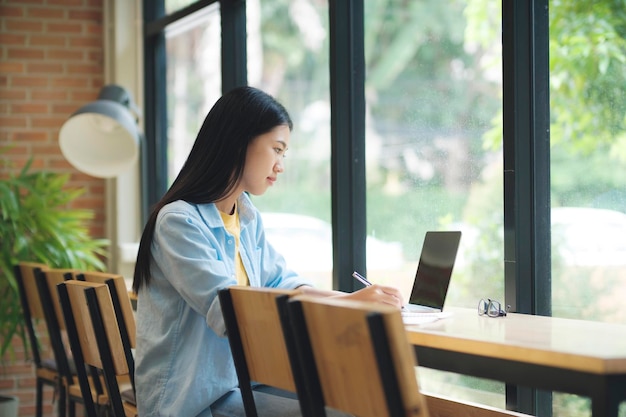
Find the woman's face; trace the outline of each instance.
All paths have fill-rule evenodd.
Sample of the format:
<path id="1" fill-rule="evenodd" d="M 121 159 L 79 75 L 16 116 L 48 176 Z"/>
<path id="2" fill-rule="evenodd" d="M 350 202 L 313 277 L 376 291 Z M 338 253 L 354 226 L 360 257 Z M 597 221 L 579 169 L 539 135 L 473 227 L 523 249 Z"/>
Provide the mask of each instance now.
<path id="1" fill-rule="evenodd" d="M 288 147 L 291 133 L 288 126 L 281 125 L 268 132 L 257 137 L 250 143 L 247 149 L 246 160 L 243 175 L 240 184 L 243 191 L 246 191 L 253 195 L 260 195 L 264 194 L 268 187 L 272 186 L 277 179 L 278 174 L 284 172 L 283 160 Z"/>

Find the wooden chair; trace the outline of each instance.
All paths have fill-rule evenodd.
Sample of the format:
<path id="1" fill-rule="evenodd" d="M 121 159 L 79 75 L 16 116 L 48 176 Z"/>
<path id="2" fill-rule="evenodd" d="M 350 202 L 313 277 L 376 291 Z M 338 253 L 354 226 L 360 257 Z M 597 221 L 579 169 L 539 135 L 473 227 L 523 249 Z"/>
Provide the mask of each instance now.
<path id="1" fill-rule="evenodd" d="M 135 395 L 134 362 L 134 358 L 133 351 L 136 346 L 136 323 L 134 314 L 125 280 L 122 275 L 107 272 L 89 271 L 82 271 L 76 274 L 76 279 L 88 282 L 103 284 L 107 285 L 111 294 L 111 298 L 117 318 L 127 363 L 129 364 L 129 377 L 131 386 L 130 390 L 126 389 L 122 391 L 122 396 L 124 400 L 136 405 Z"/>
<path id="2" fill-rule="evenodd" d="M 66 401 L 69 417 L 76 416 L 76 403 L 84 403 L 78 384 L 74 379 L 76 371 L 73 365 L 73 361 L 69 354 L 70 350 L 66 340 L 66 328 L 59 301 L 56 285 L 63 282 L 74 278 L 74 271 L 70 269 L 35 269 L 35 279 L 47 327 L 59 374 L 62 379 L 60 401 Z"/>
<path id="3" fill-rule="evenodd" d="M 407 340 L 400 312 L 395 308 L 356 301 L 298 296 L 288 301 L 285 325 L 291 326 L 305 378 L 311 383 L 309 389 L 316 416 L 324 416 L 321 404 L 360 417 L 429 417 L 529 417 L 524 414 L 420 392 L 415 370 L 417 363 L 413 349 Z"/>
<path id="4" fill-rule="evenodd" d="M 311 383 L 310 390 L 316 415 L 324 416 L 323 405 L 360 417 L 429 417 L 428 406 L 419 389 L 415 373 L 416 360 L 412 349 L 407 340 L 400 312 L 397 308 L 354 301 L 325 298 L 297 296 L 288 302 L 289 323 L 295 335 L 298 354 L 307 380 Z"/>
<path id="5" fill-rule="evenodd" d="M 86 373 L 80 363 L 95 367 L 101 371 L 104 377 L 110 408 L 114 417 L 137 417 L 137 411 L 136 406 L 122 399 L 118 379 L 129 376 L 130 372 L 123 345 L 122 338 L 110 291 L 108 285 L 75 280 L 60 283 L 57 287 L 66 324 L 71 347 L 78 369 L 78 377 L 85 402 L 85 408 L 89 417 L 97 417 L 97 409 L 91 398 L 89 381 Z"/>
<path id="6" fill-rule="evenodd" d="M 54 355 L 54 350 L 48 337 L 40 338 L 36 332 L 37 324 L 46 321 L 35 278 L 37 271 L 47 270 L 48 266 L 42 263 L 26 262 L 20 262 L 14 266 L 14 273 L 18 285 L 23 314 L 26 328 L 29 338 L 30 349 L 35 366 L 36 384 L 36 416 L 41 417 L 43 412 L 43 386 L 49 386 L 59 393 L 60 399 L 65 397 L 65 390 Z M 58 401 L 58 416 L 66 416 L 65 401 Z M 42 352 L 48 352 L 50 356 L 42 358 Z"/>
<path id="7" fill-rule="evenodd" d="M 294 291 L 275 289 L 234 286 L 219 291 L 219 297 L 244 405 L 246 416 L 254 417 L 258 415 L 251 383 L 256 382 L 298 394 L 301 413 L 304 416 L 311 416 L 309 404 L 302 393 L 307 391 L 302 384 L 302 374 L 292 367 L 287 351 L 293 351 L 294 347 L 288 348 L 286 344 L 294 338 L 284 335 L 280 316 L 285 310 L 287 299 L 296 293 Z"/>

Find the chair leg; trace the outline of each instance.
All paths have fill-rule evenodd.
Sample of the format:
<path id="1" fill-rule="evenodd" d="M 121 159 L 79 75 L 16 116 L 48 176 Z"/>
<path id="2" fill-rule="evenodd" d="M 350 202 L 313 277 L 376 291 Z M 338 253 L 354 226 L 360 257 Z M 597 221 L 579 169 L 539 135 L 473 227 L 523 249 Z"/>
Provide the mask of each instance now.
<path id="1" fill-rule="evenodd" d="M 75 417 L 76 415 L 76 401 L 73 400 L 69 398 L 69 394 L 68 397 L 68 417 Z"/>
<path id="2" fill-rule="evenodd" d="M 36 378 L 36 417 L 42 417 L 43 412 L 42 408 L 43 404 L 43 392 L 42 394 L 44 384 L 42 379 L 40 378 Z"/>
<path id="3" fill-rule="evenodd" d="M 66 391 L 65 387 L 63 383 L 59 381 L 58 386 L 59 395 L 57 400 L 58 402 L 58 413 L 59 417 L 66 417 L 66 406 L 67 398 Z"/>

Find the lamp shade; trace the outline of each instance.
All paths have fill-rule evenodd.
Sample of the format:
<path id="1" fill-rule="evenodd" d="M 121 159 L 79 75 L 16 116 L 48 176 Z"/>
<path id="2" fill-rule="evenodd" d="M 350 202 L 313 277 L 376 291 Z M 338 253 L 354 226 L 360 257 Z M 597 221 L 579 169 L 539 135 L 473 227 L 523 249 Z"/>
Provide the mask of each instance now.
<path id="1" fill-rule="evenodd" d="M 138 110 L 132 101 L 127 90 L 117 85 L 107 85 L 101 91 L 97 100 L 85 105 L 75 112 L 63 125 L 59 133 L 59 144 L 63 155 L 75 168 L 83 172 L 96 177 L 107 178 L 118 176 L 132 167 L 139 158 L 140 150 L 140 134 L 136 117 Z"/>

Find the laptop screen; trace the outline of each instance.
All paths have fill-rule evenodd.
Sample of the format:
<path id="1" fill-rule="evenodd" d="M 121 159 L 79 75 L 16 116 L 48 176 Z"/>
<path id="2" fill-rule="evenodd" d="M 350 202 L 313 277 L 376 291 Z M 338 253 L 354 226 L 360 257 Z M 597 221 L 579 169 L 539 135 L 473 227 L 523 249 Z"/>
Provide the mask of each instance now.
<path id="1" fill-rule="evenodd" d="M 453 268 L 455 261 L 461 236 L 461 231 L 428 231 L 425 236 L 417 269 L 414 283 L 409 302 L 411 304 L 422 305 L 439 309 L 443 308 L 449 285 Z"/>

